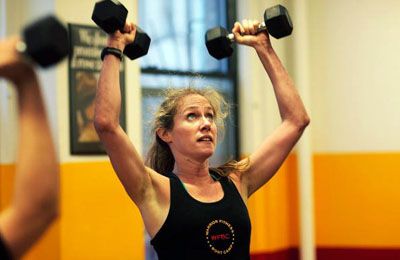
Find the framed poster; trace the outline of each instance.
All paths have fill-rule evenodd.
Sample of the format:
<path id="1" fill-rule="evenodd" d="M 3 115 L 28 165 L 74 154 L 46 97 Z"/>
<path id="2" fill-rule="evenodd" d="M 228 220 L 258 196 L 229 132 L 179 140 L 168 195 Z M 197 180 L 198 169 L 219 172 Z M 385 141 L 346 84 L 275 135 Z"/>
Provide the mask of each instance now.
<path id="1" fill-rule="evenodd" d="M 68 64 L 69 74 L 69 86 L 70 140 L 70 144 L 71 154 L 105 154 L 105 151 L 95 130 L 93 122 L 94 116 L 94 101 L 97 84 L 102 64 L 100 57 L 102 49 L 106 46 L 107 38 L 107 34 L 97 27 L 93 26 L 74 24 L 68 24 L 71 53 Z M 122 61 L 120 69 L 121 104 L 120 123 L 123 129 L 126 125 L 125 116 L 125 84 L 124 71 L 125 65 Z"/>

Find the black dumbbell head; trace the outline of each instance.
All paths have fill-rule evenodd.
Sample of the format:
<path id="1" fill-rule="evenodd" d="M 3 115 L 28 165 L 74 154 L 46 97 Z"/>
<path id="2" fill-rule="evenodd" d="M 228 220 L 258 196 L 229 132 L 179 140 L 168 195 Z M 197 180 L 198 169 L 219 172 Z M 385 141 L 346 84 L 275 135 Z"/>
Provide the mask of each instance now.
<path id="1" fill-rule="evenodd" d="M 134 42 L 130 44 L 125 46 L 125 48 L 123 52 L 126 56 L 132 60 L 143 56 L 147 54 L 148 52 L 151 40 L 150 38 L 140 27 L 136 26 L 136 33 Z"/>
<path id="2" fill-rule="evenodd" d="M 220 59 L 231 56 L 233 52 L 233 50 L 231 41 L 228 37 L 228 31 L 224 28 L 219 26 L 208 30 L 205 35 L 205 40 L 207 49 L 210 55 L 217 59 Z"/>
<path id="3" fill-rule="evenodd" d="M 287 10 L 284 6 L 280 5 L 277 5 L 272 7 L 265 10 L 264 16 L 264 20 L 270 35 L 277 39 L 288 36 L 292 33 L 293 27 L 291 19 Z"/>
<path id="4" fill-rule="evenodd" d="M 47 16 L 31 24 L 24 29 L 22 37 L 26 45 L 26 50 L 25 52 L 30 58 L 43 67 L 47 67 L 60 61 L 69 54 L 68 39 L 68 32 L 61 22 L 57 20 L 54 16 Z"/>
<path id="5" fill-rule="evenodd" d="M 123 30 L 125 23 L 127 17 L 128 11 L 121 3 L 115 0 L 103 0 L 96 3 L 92 15 L 92 20 L 102 29 L 109 34 L 114 32 L 118 30 Z"/>

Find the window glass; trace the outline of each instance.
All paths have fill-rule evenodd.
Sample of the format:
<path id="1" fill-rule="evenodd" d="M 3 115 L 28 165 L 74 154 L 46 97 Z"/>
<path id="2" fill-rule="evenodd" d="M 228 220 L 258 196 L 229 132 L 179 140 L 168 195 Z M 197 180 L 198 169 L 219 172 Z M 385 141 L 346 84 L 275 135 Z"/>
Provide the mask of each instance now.
<path id="1" fill-rule="evenodd" d="M 226 28 L 227 14 L 226 0 L 170 0 L 172 1 L 158 0 L 147 1 L 141 0 L 139 4 L 139 27 L 146 31 L 151 38 L 151 47 L 147 55 L 140 60 L 142 68 L 165 69 L 169 70 L 211 72 L 209 71 L 227 72 L 228 66 L 228 60 L 218 61 L 209 55 L 205 46 L 205 33 L 208 29 L 219 25 Z"/>

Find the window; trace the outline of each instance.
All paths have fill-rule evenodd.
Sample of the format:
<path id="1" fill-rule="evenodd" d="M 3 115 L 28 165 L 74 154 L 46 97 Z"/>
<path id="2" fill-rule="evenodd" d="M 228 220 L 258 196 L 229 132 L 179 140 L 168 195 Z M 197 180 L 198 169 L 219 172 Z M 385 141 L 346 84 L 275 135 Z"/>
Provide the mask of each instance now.
<path id="1" fill-rule="evenodd" d="M 211 161 L 214 166 L 237 157 L 238 153 L 237 135 L 236 90 L 236 69 L 234 57 L 218 61 L 208 54 L 204 40 L 206 30 L 216 26 L 222 26 L 230 29 L 234 20 L 234 1 L 230 0 L 176 0 L 170 1 L 156 0 L 150 1 L 140 0 L 139 5 L 139 25 L 151 38 L 151 44 L 148 54 L 140 59 L 141 72 L 143 125 L 144 149 L 143 154 L 146 154 L 149 144 L 150 136 L 150 121 L 153 117 L 153 113 L 162 100 L 162 91 L 169 87 L 184 87 L 193 82 L 196 87 L 211 86 L 220 91 L 232 106 L 229 117 L 226 121 L 226 131 L 224 137 Z M 200 74 L 202 78 L 196 79 L 195 74 Z"/>

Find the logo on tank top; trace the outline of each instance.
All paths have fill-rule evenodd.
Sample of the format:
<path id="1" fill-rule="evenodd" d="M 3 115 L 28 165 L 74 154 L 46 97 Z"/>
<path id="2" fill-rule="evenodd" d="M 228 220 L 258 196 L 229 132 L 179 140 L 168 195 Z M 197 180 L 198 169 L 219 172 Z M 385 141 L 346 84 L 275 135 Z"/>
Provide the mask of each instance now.
<path id="1" fill-rule="evenodd" d="M 205 232 L 207 244 L 213 252 L 220 255 L 224 255 L 229 253 L 232 249 L 234 245 L 235 241 L 235 235 L 234 230 L 231 224 L 224 220 L 218 219 L 219 220 L 214 220 L 208 224 Z"/>

